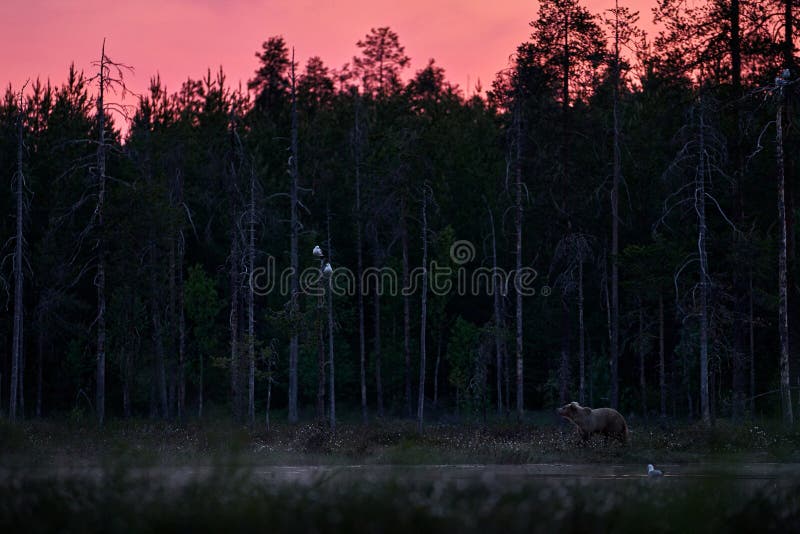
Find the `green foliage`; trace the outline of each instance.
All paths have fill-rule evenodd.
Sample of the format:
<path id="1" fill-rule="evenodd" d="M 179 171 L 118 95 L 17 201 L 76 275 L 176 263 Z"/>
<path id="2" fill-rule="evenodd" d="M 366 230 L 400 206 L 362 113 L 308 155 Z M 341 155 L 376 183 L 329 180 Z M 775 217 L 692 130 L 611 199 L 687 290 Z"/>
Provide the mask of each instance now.
<path id="1" fill-rule="evenodd" d="M 470 322 L 458 317 L 453 326 L 447 350 L 448 374 L 448 381 L 456 390 L 456 396 L 458 407 L 476 413 L 481 413 L 488 405 L 487 364 L 485 350 L 482 346 L 482 338 L 486 333 Z"/>
<path id="2" fill-rule="evenodd" d="M 198 350 L 202 353 L 209 355 L 213 354 L 216 348 L 217 338 L 215 331 L 214 324 L 223 304 L 218 297 L 215 283 L 205 272 L 202 266 L 198 264 L 189 268 L 185 288 L 185 299 L 186 313 L 193 326 L 193 336 L 196 341 Z"/>

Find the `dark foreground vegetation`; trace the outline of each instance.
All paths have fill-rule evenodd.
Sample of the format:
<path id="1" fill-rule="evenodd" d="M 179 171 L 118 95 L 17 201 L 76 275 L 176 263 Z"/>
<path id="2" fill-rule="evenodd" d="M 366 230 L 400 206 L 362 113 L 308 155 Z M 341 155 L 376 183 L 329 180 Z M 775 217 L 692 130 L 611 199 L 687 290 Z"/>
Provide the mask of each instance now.
<path id="1" fill-rule="evenodd" d="M 0 528 L 5 532 L 164 532 L 168 531 L 227 532 L 266 530 L 272 532 L 638 532 L 785 532 L 800 524 L 800 499 L 796 480 L 753 487 L 722 478 L 691 481 L 640 478 L 635 480 L 534 479 L 507 485 L 477 480 L 453 482 L 391 480 L 363 483 L 270 484 L 250 478 L 245 471 L 218 469 L 206 478 L 188 481 L 180 486 L 168 486 L 151 479 L 132 479 L 119 470 L 97 479 L 26 480 L 0 483 Z"/>

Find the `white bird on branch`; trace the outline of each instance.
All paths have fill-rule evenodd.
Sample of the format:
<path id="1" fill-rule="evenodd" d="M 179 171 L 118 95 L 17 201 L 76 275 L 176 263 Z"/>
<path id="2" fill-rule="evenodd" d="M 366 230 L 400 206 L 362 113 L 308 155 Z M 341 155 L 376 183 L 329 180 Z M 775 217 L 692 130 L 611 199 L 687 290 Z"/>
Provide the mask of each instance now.
<path id="1" fill-rule="evenodd" d="M 313 255 L 317 257 L 323 257 L 323 253 L 320 247 L 318 245 L 313 248 Z"/>

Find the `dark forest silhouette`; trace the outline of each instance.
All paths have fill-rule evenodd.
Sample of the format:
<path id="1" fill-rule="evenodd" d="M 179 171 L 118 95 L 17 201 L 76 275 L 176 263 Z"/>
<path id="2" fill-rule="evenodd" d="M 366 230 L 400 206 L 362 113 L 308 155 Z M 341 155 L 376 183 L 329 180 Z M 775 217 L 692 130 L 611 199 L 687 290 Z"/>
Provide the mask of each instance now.
<path id="1" fill-rule="evenodd" d="M 656 10 L 666 29 L 656 37 L 637 29 L 638 14 L 622 7 L 593 15 L 575 0 L 543 0 L 528 41 L 519 45 L 509 68 L 499 72 L 489 89 L 463 92 L 432 59 L 409 74 L 411 60 L 390 28 L 373 28 L 357 45 L 360 53 L 349 64 L 332 70 L 316 55 L 300 66 L 283 37 L 271 37 L 257 53 L 260 65 L 246 88 L 231 86 L 222 68 L 168 90 L 156 76 L 133 108 L 119 107 L 128 67 L 109 58 L 114 42 L 105 43 L 93 73 L 70 70 L 65 82 L 9 87 L 0 106 L 0 173 L 9 183 L 0 200 L 4 292 L 8 297 L 0 327 L 0 408 L 11 421 L 73 411 L 108 417 L 195 418 L 215 408 L 251 425 L 270 422 L 270 410 L 285 411 L 290 422 L 317 417 L 335 426 L 335 414 L 356 413 L 365 421 L 381 416 L 424 417 L 513 415 L 574 401 L 611 406 L 642 417 L 743 418 L 748 415 L 781 416 L 791 425 L 800 377 L 797 234 L 798 162 L 796 8 L 779 0 L 706 2 L 689 11 L 677 0 L 662 0 Z M 511 287 L 503 294 L 418 291 L 408 294 L 381 294 L 359 277 L 368 268 L 395 270 L 403 287 L 433 262 L 456 268 L 453 244 L 471 242 L 475 256 L 464 268 L 495 267 L 509 271 L 536 270 L 535 296 Z M 301 270 L 325 268 L 325 263 L 357 273 L 356 289 L 344 297 L 325 289 L 329 276 L 317 281 L 322 295 L 302 291 Z M 271 256 L 280 270 L 292 266 L 287 292 L 256 293 L 250 280 Z"/>

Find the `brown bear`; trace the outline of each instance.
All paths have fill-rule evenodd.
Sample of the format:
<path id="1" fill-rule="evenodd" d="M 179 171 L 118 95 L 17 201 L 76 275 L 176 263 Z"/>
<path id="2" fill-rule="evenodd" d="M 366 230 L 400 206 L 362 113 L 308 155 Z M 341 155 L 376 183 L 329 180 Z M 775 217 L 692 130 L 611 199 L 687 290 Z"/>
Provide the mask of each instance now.
<path id="1" fill-rule="evenodd" d="M 600 408 L 594 409 L 582 406 L 576 402 L 571 402 L 558 409 L 556 414 L 567 419 L 577 427 L 584 441 L 588 440 L 592 434 L 597 433 L 616 439 L 626 445 L 629 441 L 629 431 L 624 417 L 616 410 L 609 408 Z"/>

